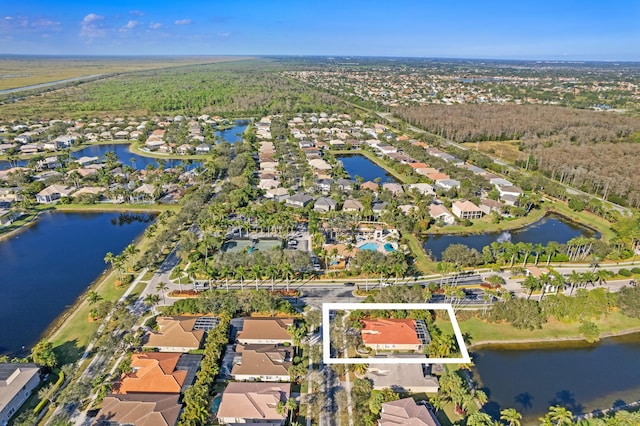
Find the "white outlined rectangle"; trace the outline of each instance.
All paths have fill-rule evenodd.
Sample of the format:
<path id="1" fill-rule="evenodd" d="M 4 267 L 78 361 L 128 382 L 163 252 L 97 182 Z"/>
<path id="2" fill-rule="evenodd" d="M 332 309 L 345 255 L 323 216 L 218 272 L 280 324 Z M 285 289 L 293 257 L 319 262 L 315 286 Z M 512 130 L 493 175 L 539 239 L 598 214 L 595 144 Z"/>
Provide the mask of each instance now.
<path id="1" fill-rule="evenodd" d="M 472 363 L 462 336 L 452 305 L 445 303 L 323 303 L 322 308 L 323 354 L 323 362 L 326 364 L 459 364 Z M 395 358 L 391 357 L 387 358 L 332 358 L 330 348 L 330 322 L 329 315 L 330 311 L 371 310 L 395 310 L 445 310 L 448 312 L 454 332 L 455 337 L 462 356 L 459 358 L 449 358 L 401 357 Z"/>

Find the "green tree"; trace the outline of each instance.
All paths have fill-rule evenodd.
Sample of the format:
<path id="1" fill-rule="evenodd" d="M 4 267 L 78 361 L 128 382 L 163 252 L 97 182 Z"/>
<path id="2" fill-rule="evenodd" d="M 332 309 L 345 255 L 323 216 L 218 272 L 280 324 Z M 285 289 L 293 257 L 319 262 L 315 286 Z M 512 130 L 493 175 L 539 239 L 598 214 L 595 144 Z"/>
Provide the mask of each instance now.
<path id="1" fill-rule="evenodd" d="M 58 361 L 53 349 L 53 345 L 50 341 L 42 340 L 32 348 L 31 353 L 31 357 L 34 363 L 38 364 L 46 368 L 50 369 L 54 368 L 58 365 Z"/>
<path id="2" fill-rule="evenodd" d="M 512 408 L 507 408 L 500 411 L 500 419 L 506 422 L 508 426 L 521 426 L 522 414 L 517 411 L 516 409 Z"/>

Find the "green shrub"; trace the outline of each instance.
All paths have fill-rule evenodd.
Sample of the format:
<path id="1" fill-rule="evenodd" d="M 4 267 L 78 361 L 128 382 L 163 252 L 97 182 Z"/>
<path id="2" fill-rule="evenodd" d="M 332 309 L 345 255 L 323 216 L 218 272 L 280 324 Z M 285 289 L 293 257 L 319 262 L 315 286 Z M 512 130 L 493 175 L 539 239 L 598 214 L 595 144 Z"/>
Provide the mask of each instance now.
<path id="1" fill-rule="evenodd" d="M 619 275 L 625 277 L 630 277 L 632 276 L 632 272 L 630 270 L 623 268 L 624 269 L 620 269 L 618 272 Z"/>

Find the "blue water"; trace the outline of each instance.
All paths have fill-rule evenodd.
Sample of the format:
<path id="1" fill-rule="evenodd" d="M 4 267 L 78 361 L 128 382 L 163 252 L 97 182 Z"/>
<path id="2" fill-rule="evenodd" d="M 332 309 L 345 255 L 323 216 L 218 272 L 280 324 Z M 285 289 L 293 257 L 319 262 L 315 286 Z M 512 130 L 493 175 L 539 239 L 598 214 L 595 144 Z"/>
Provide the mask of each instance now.
<path id="1" fill-rule="evenodd" d="M 229 129 L 219 130 L 215 131 L 216 137 L 220 137 L 221 140 L 228 142 L 232 144 L 239 141 L 242 141 L 242 135 L 250 123 L 250 120 L 235 120 L 235 126 Z"/>
<path id="2" fill-rule="evenodd" d="M 211 413 L 215 416 L 217 413 L 219 409 L 221 402 L 222 397 L 219 393 L 219 395 L 217 395 L 213 398 L 211 406 Z"/>
<path id="3" fill-rule="evenodd" d="M 354 179 L 358 176 L 362 177 L 366 181 L 373 181 L 377 178 L 381 179 L 381 183 L 399 183 L 393 176 L 389 174 L 382 168 L 364 156 L 359 154 L 353 155 L 341 155 L 336 157 L 342 162 L 344 168 L 351 178 Z"/>
<path id="4" fill-rule="evenodd" d="M 76 159 L 84 156 L 89 157 L 97 156 L 103 159 L 106 152 L 111 151 L 115 152 L 123 166 L 127 165 L 139 170 L 145 169 L 150 164 L 157 168 L 158 166 L 158 160 L 153 158 L 139 155 L 129 150 L 129 144 L 102 144 L 100 145 L 90 145 L 80 150 L 71 153 L 71 156 Z M 179 166 L 181 163 L 188 171 L 201 165 L 202 163 L 187 159 L 172 159 L 168 158 L 164 160 L 165 162 L 165 168 L 171 168 Z M 3 159 L 0 163 L 0 170 L 10 168 L 10 164 Z M 17 165 L 20 167 L 26 167 L 28 164 L 28 160 L 18 160 Z M 55 153 L 45 155 L 55 155 Z"/>
<path id="5" fill-rule="evenodd" d="M 6 240 L 0 242 L 0 270 L 2 274 L 0 281 L 0 354 L 24 355 L 23 346 L 27 352 L 55 318 L 61 314 L 106 268 L 104 257 L 107 252 L 118 254 L 152 223 L 153 217 L 145 214 L 97 213 L 71 213 L 49 212 L 42 214 L 34 225 Z"/>
<path id="6" fill-rule="evenodd" d="M 384 244 L 384 249 L 388 252 L 395 252 L 395 249 L 392 244 L 388 243 Z"/>
<path id="7" fill-rule="evenodd" d="M 376 243 L 370 242 L 368 242 L 358 247 L 362 250 L 376 251 L 378 250 L 378 246 Z"/>
<path id="8" fill-rule="evenodd" d="M 522 242 L 547 245 L 551 240 L 563 244 L 576 237 L 583 236 L 590 237 L 599 236 L 591 230 L 580 226 L 560 216 L 554 215 L 548 215 L 543 219 L 523 228 L 511 231 L 473 235 L 429 235 L 423 245 L 427 251 L 431 253 L 431 258 L 440 259 L 443 251 L 451 244 L 464 244 L 481 252 L 483 247 L 487 246 L 496 241 L 501 242 L 510 241 L 514 243 Z"/>
<path id="9" fill-rule="evenodd" d="M 524 345 L 519 349 L 483 349 L 475 351 L 472 356 L 475 365 L 474 374 L 488 394 L 490 402 L 483 408 L 498 419 L 500 409 L 514 407 L 524 415 L 523 425 L 540 424 L 536 420 L 547 412 L 549 406 L 559 404 L 565 406 L 575 415 L 634 401 L 640 399 L 640 370 L 637 366 L 637 361 L 640 356 L 640 334 L 605 340 L 594 346 L 580 343 L 538 346 Z"/>

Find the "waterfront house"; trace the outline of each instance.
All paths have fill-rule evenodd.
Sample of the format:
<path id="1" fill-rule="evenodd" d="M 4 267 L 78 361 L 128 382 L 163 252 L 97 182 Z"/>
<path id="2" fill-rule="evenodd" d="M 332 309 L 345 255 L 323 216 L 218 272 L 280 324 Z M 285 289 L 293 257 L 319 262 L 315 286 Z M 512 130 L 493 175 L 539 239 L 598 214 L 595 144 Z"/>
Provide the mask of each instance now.
<path id="1" fill-rule="evenodd" d="M 180 394 L 148 393 L 137 393 L 135 394 L 109 394 L 102 400 L 102 407 L 91 424 L 95 426 L 132 425 L 175 426 L 177 422 L 183 406 L 178 402 Z"/>
<path id="2" fill-rule="evenodd" d="M 417 190 L 420 194 L 427 196 L 433 196 L 435 195 L 435 191 L 433 186 L 429 184 L 423 183 L 416 183 L 414 184 L 409 184 L 408 187 L 409 191 Z"/>
<path id="3" fill-rule="evenodd" d="M 240 359 L 234 363 L 231 373 L 232 379 L 240 381 L 252 381 L 285 382 L 290 380 L 289 368 L 292 366 L 293 350 L 292 346 L 280 346 L 272 344 L 265 344 L 257 345 L 253 344 L 245 345 L 238 344 L 235 349 L 236 354 L 240 355 Z"/>
<path id="4" fill-rule="evenodd" d="M 408 351 L 421 352 L 425 344 L 428 336 L 424 322 L 411 319 L 390 319 L 381 318 L 370 320 L 361 320 L 361 336 L 364 345 L 376 351 Z"/>
<path id="5" fill-rule="evenodd" d="M 451 210 L 454 215 L 461 219 L 477 219 L 482 217 L 483 213 L 482 209 L 470 201 L 466 200 L 459 201 L 453 201 Z"/>
<path id="6" fill-rule="evenodd" d="M 453 179 L 439 179 L 435 181 L 435 187 L 438 188 L 442 189 L 446 191 L 450 190 L 454 188 L 460 188 L 460 181 Z"/>
<path id="7" fill-rule="evenodd" d="M 40 382 L 40 369 L 37 365 L 29 363 L 24 364 L 20 363 L 0 363 L 0 425 L 6 425 L 10 419 L 28 398 Z"/>
<path id="8" fill-rule="evenodd" d="M 47 187 L 43 189 L 43 190 L 36 194 L 36 201 L 41 204 L 46 204 L 54 202 L 58 200 L 63 197 L 67 197 L 76 189 L 68 186 L 54 184 Z"/>
<path id="9" fill-rule="evenodd" d="M 428 207 L 429 211 L 429 215 L 435 220 L 439 220 L 443 222 L 448 225 L 455 223 L 455 218 L 453 214 L 442 204 L 436 203 L 431 203 Z"/>
<path id="10" fill-rule="evenodd" d="M 379 190 L 379 186 L 377 183 L 370 181 L 366 181 L 368 182 L 365 182 L 360 185 L 360 189 L 364 189 L 376 192 Z"/>
<path id="11" fill-rule="evenodd" d="M 435 415 L 425 405 L 417 405 L 413 398 L 409 397 L 394 401 L 382 403 L 380 418 L 378 422 L 378 426 L 396 426 L 400 425 L 409 426 L 441 426 Z"/>
<path id="12" fill-rule="evenodd" d="M 231 382 L 223 392 L 217 415 L 217 419 L 220 424 L 259 424 L 263 426 L 283 426 L 287 416 L 286 411 L 279 414 L 277 408 L 279 402 L 285 403 L 291 395 L 291 383 Z"/>
<path id="13" fill-rule="evenodd" d="M 294 320 L 290 318 L 244 318 L 243 327 L 237 337 L 238 343 L 245 344 L 293 344 L 292 336 L 288 333 L 287 328 L 294 325 Z"/>
<path id="14" fill-rule="evenodd" d="M 403 194 L 405 192 L 404 191 L 401 184 L 391 182 L 387 182 L 382 185 L 382 188 L 389 191 L 390 192 L 395 196 L 399 196 Z"/>

